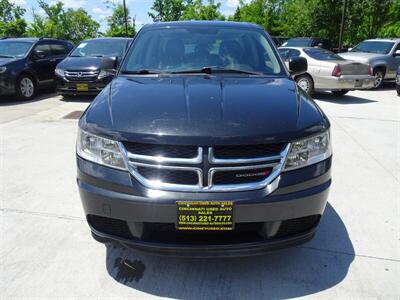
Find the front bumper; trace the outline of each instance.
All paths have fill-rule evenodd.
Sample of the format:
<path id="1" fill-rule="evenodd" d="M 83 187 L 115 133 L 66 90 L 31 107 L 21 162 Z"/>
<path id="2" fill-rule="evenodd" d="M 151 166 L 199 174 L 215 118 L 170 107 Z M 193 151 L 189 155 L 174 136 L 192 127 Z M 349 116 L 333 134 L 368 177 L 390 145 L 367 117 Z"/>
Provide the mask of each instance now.
<path id="1" fill-rule="evenodd" d="M 112 79 L 113 78 L 106 78 L 98 79 L 91 81 L 80 81 L 76 80 L 70 81 L 65 78 L 57 77 L 57 93 L 61 95 L 95 95 L 99 94 Z M 88 89 L 84 91 L 78 90 L 77 86 L 81 84 L 87 85 Z"/>
<path id="2" fill-rule="evenodd" d="M 13 75 L 6 71 L 6 73 L 0 74 L 0 95 L 11 95 L 15 94 L 15 83 L 16 79 Z"/>
<path id="3" fill-rule="evenodd" d="M 328 90 L 332 91 L 339 90 L 353 90 L 366 89 L 370 89 L 374 87 L 375 78 L 373 76 L 365 75 L 343 75 L 339 77 L 330 76 L 318 77 L 315 80 L 315 88 L 321 90 Z"/>
<path id="4" fill-rule="evenodd" d="M 311 239 L 325 208 L 331 182 L 330 168 L 331 158 L 317 164 L 301 169 L 283 173 L 278 177 L 279 187 L 272 194 L 266 195 L 266 190 L 230 193 L 199 193 L 161 192 L 147 189 L 136 181 L 128 172 L 120 171 L 97 165 L 78 158 L 78 186 L 85 213 L 94 236 L 103 241 L 118 241 L 135 249 L 153 253 L 187 256 L 235 256 L 261 254 L 266 251 L 298 244 Z M 199 233 L 193 232 L 189 234 L 176 231 L 174 225 L 177 218 L 176 200 L 232 200 L 235 204 L 235 231 L 231 233 Z"/>

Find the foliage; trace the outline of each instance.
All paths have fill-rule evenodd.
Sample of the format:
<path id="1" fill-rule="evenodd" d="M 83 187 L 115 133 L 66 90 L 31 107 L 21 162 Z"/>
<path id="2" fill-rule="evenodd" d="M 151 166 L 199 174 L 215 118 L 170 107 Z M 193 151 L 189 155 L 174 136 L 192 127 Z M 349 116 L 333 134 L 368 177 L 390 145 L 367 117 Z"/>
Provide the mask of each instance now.
<path id="1" fill-rule="evenodd" d="M 129 10 L 127 9 L 128 34 L 126 34 L 125 19 L 124 8 L 122 4 L 113 5 L 113 12 L 111 16 L 107 18 L 108 29 L 104 35 L 111 37 L 133 37 L 135 34 L 135 27 L 134 20 L 129 15 Z"/>
<path id="2" fill-rule="evenodd" d="M 201 0 L 194 0 L 192 3 L 188 4 L 180 19 L 181 20 L 225 20 L 225 17 L 219 12 L 221 4 L 217 3 L 213 0 L 208 0 L 208 4 L 204 5 Z"/>
<path id="3" fill-rule="evenodd" d="M 26 30 L 27 25 L 26 21 L 22 18 L 26 10 L 12 3 L 7 0 L 0 0 L 0 36 L 11 37 L 19 37 L 24 35 Z"/>
<path id="4" fill-rule="evenodd" d="M 39 37 L 48 37 L 64 39 L 77 43 L 85 39 L 98 36 L 98 30 L 100 25 L 95 21 L 92 18 L 86 11 L 81 8 L 75 10 L 70 8 L 65 9 L 62 2 L 58 2 L 54 4 L 48 4 L 42 0 L 39 0 L 38 3 L 40 8 L 45 12 L 45 16 L 35 13 L 33 15 L 33 22 L 29 25 L 28 32 L 29 35 Z"/>
<path id="5" fill-rule="evenodd" d="M 147 14 L 152 18 L 154 22 L 167 21 L 173 21 L 180 20 L 183 15 L 185 10 L 187 6 L 191 4 L 191 0 L 155 0 L 151 8 L 152 11 Z"/>

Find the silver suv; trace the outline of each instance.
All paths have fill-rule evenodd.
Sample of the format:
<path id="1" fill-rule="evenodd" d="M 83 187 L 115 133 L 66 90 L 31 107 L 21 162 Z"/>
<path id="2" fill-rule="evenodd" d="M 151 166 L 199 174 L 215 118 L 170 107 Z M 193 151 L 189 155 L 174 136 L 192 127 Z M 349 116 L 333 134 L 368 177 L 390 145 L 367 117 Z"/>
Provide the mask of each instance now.
<path id="1" fill-rule="evenodd" d="M 375 77 L 375 82 L 374 87 L 376 88 L 380 87 L 384 79 L 395 79 L 397 69 L 400 65 L 400 38 L 395 39 L 372 39 L 363 41 L 353 48 L 348 51 L 350 52 L 338 54 L 346 59 L 370 64 L 373 69 L 373 73 Z"/>

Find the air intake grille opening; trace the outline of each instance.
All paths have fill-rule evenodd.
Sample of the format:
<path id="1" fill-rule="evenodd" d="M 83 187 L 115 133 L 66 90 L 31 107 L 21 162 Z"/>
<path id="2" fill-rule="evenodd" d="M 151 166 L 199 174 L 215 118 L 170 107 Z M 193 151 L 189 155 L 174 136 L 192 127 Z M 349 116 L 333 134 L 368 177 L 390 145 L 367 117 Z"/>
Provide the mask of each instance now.
<path id="1" fill-rule="evenodd" d="M 303 233 L 309 230 L 318 225 L 321 216 L 319 215 L 311 215 L 313 216 L 309 216 L 282 221 L 281 225 L 275 237 L 279 237 L 279 238 L 298 234 Z"/>
<path id="2" fill-rule="evenodd" d="M 190 185 L 197 185 L 199 181 L 197 173 L 192 171 L 172 170 L 138 166 L 137 171 L 144 177 L 149 180 L 162 182 L 167 183 L 175 184 Z"/>
<path id="3" fill-rule="evenodd" d="M 267 178 L 271 172 L 273 168 L 263 168 L 261 169 L 235 170 L 231 171 L 220 171 L 216 172 L 213 176 L 213 184 L 239 184 L 256 182 L 261 181 Z"/>
<path id="4" fill-rule="evenodd" d="M 122 220 L 105 217 L 94 215 L 87 215 L 87 220 L 90 225 L 91 226 L 98 231 L 104 233 L 124 238 L 128 238 L 129 239 L 133 238 L 133 237 L 129 229 L 127 222 Z"/>
<path id="5" fill-rule="evenodd" d="M 197 156 L 198 152 L 198 147 L 196 146 L 167 145 L 134 143 L 130 142 L 124 142 L 123 144 L 129 152 L 141 155 L 152 156 L 159 156 L 173 158 L 193 158 Z"/>
<path id="6" fill-rule="evenodd" d="M 264 156 L 279 155 L 286 144 L 280 143 L 275 143 L 271 144 L 251 145 L 229 146 L 214 146 L 214 154 L 215 158 L 222 159 L 234 159 L 249 158 L 266 157 Z"/>

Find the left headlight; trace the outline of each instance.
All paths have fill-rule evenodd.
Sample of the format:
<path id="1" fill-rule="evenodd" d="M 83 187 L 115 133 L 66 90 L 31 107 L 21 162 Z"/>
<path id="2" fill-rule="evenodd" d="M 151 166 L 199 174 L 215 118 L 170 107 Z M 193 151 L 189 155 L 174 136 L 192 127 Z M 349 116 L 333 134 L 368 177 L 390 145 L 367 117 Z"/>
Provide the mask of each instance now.
<path id="1" fill-rule="evenodd" d="M 61 77 L 64 77 L 64 70 L 60 69 L 61 68 L 56 68 L 55 70 L 55 74 Z"/>
<path id="2" fill-rule="evenodd" d="M 332 150 L 330 138 L 330 134 L 329 130 L 324 132 L 292 143 L 288 154 L 286 160 L 284 170 L 285 171 L 301 168 L 310 165 L 317 163 L 324 160 L 328 158 L 332 155 Z"/>
<path id="3" fill-rule="evenodd" d="M 7 67 L 5 66 L 0 66 L 0 74 L 4 73 L 7 69 Z"/>
<path id="4" fill-rule="evenodd" d="M 77 142 L 77 154 L 81 157 L 92 162 L 111 167 L 124 170 L 128 170 L 127 169 L 123 156 L 122 152 L 119 146 L 118 142 L 108 139 L 93 135 L 79 129 L 78 133 Z"/>
<path id="5" fill-rule="evenodd" d="M 98 76 L 98 78 L 102 78 L 110 76 L 112 76 L 115 74 L 113 73 L 108 71 L 102 70 L 101 70 Z"/>

